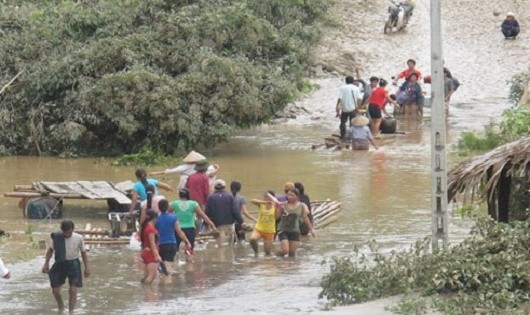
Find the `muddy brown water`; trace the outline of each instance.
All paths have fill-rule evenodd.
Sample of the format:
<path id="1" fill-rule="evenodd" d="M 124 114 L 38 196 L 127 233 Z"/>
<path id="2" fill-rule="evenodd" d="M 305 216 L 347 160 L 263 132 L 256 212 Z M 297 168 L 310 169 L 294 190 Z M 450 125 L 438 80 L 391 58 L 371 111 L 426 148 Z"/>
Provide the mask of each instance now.
<path id="1" fill-rule="evenodd" d="M 380 140 L 381 150 L 366 152 L 310 150 L 311 146 L 338 129 L 338 121 L 333 117 L 337 91 L 343 79 L 338 77 L 323 77 L 312 81 L 321 87 L 298 102 L 313 112 L 281 125 L 265 126 L 236 135 L 227 143 L 205 152 L 211 161 L 221 165 L 220 177 L 228 181 L 237 180 L 243 182 L 243 194 L 248 198 L 259 198 L 265 189 L 280 190 L 286 180 L 302 181 L 312 199 L 330 199 L 342 201 L 342 219 L 317 233 L 317 237 L 305 239 L 297 259 L 254 258 L 248 245 L 237 246 L 232 249 L 199 248 L 195 263 L 185 263 L 181 257 L 177 274 L 168 282 L 159 282 L 146 289 L 139 284 L 140 267 L 138 249 L 126 247 L 108 247 L 92 248 L 89 253 L 93 273 L 81 291 L 77 313 L 84 314 L 130 313 L 135 314 L 235 314 L 245 313 L 264 314 L 290 314 L 298 312 L 320 313 L 326 301 L 316 299 L 320 290 L 319 281 L 328 269 L 320 263 L 334 256 L 351 255 L 355 245 L 368 252 L 366 241 L 375 238 L 384 251 L 405 247 L 430 233 L 430 147 L 429 114 L 421 120 L 399 121 L 398 128 L 407 134 L 385 136 Z M 448 142 L 454 145 L 460 132 L 471 129 L 478 130 L 508 107 L 506 79 L 529 65 L 528 32 L 525 28 L 517 41 L 504 41 L 496 29 L 500 21 L 484 8 L 483 14 L 488 16 L 474 24 L 466 21 L 469 32 L 456 27 L 460 18 L 459 12 L 474 9 L 476 1 L 463 1 L 458 7 L 445 9 L 446 64 L 463 84 L 454 96 L 448 123 Z M 0 312 L 7 314 L 49 313 L 56 309 L 46 276 L 40 273 L 44 251 L 29 248 L 29 240 L 47 239 L 50 232 L 58 227 L 59 221 L 32 221 L 23 219 L 15 198 L 1 198 L 0 227 L 10 233 L 11 237 L 0 242 L 0 254 L 13 272 L 10 281 L 0 280 Z M 360 28 L 355 37 L 342 42 L 336 49 L 359 51 L 359 59 L 363 64 L 363 78 L 373 73 L 388 77 L 402 69 L 405 60 L 411 57 L 418 59 L 418 66 L 427 74 L 429 61 L 428 8 L 426 2 L 420 2 L 407 32 L 388 36 L 381 35 L 386 5 L 385 1 L 375 1 L 367 18 L 380 22 L 381 29 Z M 121 181 L 133 178 L 134 168 L 110 166 L 111 160 L 95 158 L 68 160 L 52 158 L 6 157 L 0 159 L 1 170 L 0 189 L 9 192 L 15 184 L 27 184 L 39 180 L 100 180 Z M 79 228 L 89 222 L 94 226 L 108 228 L 105 204 L 101 202 L 66 201 L 65 217 L 74 220 Z M 450 238 L 454 243 L 466 236 L 470 224 L 451 211 Z M 177 185 L 178 177 L 165 176 L 158 179 Z M 24 233 L 28 228 L 36 230 L 31 235 Z"/>

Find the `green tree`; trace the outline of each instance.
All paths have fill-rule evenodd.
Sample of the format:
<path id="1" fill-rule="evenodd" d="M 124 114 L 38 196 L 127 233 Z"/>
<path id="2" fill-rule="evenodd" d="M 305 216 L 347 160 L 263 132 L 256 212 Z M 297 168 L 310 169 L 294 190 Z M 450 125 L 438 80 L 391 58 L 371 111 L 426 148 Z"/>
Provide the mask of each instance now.
<path id="1" fill-rule="evenodd" d="M 319 38 L 318 22 L 326 10 L 325 0 L 155 0 L 151 1 L 131 0 L 97 1 L 28 1 L 4 1 L 0 9 L 0 56 L 4 62 L 0 65 L 3 81 L 7 82 L 20 71 L 25 72 L 0 98 L 0 152 L 16 154 L 113 155 L 136 152 L 147 147 L 162 153 L 198 146 L 211 146 L 225 140 L 235 128 L 246 128 L 266 122 L 296 96 L 311 63 L 311 47 Z"/>

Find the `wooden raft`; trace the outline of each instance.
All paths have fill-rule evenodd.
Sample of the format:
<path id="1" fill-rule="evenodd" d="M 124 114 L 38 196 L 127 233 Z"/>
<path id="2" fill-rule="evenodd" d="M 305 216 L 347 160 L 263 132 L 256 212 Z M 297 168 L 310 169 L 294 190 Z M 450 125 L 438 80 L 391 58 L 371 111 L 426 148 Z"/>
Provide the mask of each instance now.
<path id="1" fill-rule="evenodd" d="M 76 233 L 83 235 L 84 243 L 88 245 L 128 245 L 130 242 L 130 238 L 126 238 L 122 237 L 120 238 L 110 237 L 109 231 L 104 230 L 100 228 L 92 228 L 90 223 L 88 223 L 84 230 L 76 230 Z"/>
<path id="2" fill-rule="evenodd" d="M 46 196 L 58 199 L 82 199 L 101 200 L 114 199 L 121 204 L 130 204 L 131 200 L 120 190 L 114 187 L 114 186 L 111 182 L 103 181 L 82 181 L 54 182 L 41 181 L 32 183 L 32 185 L 14 185 L 14 191 L 4 193 L 5 198 L 6 197 L 28 198 Z"/>
<path id="3" fill-rule="evenodd" d="M 342 213 L 341 210 L 341 203 L 336 201 L 332 201 L 328 199 L 328 200 L 324 201 L 320 201 L 311 203 L 312 207 L 312 212 L 314 224 L 315 229 L 319 229 L 323 228 L 339 219 Z"/>
<path id="4" fill-rule="evenodd" d="M 331 149 L 335 150 L 350 149 L 351 147 L 351 140 L 341 140 L 341 139 L 340 135 L 334 134 L 332 134 L 331 137 L 324 138 L 324 142 L 322 143 L 316 144 L 311 147 L 313 150 L 321 148 Z"/>

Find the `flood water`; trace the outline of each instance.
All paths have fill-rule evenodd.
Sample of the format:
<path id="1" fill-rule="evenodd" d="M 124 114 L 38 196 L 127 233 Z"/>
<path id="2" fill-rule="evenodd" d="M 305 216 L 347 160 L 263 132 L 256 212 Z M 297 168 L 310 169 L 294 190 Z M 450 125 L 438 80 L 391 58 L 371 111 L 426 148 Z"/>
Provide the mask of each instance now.
<path id="1" fill-rule="evenodd" d="M 248 245 L 218 250 L 212 245 L 198 250 L 195 262 L 186 264 L 182 257 L 171 282 L 157 283 L 146 289 L 139 284 L 141 266 L 137 249 L 125 247 L 109 247 L 91 248 L 89 254 L 92 276 L 86 280 L 80 293 L 77 312 L 81 314 L 105 314 L 118 313 L 141 314 L 290 314 L 298 312 L 321 313 L 325 302 L 317 298 L 320 291 L 319 281 L 327 270 L 322 261 L 338 255 L 351 255 L 355 245 L 367 252 L 366 242 L 374 238 L 384 250 L 402 248 L 430 234 L 430 122 L 429 113 L 421 120 L 399 121 L 398 129 L 407 133 L 400 135 L 386 135 L 379 142 L 381 149 L 366 152 L 311 150 L 311 146 L 338 129 L 338 122 L 334 117 L 334 106 L 342 78 L 330 77 L 313 80 L 321 87 L 298 102 L 312 112 L 284 124 L 261 127 L 240 133 L 228 142 L 203 153 L 221 166 L 220 179 L 241 181 L 246 199 L 259 198 L 266 189 L 280 191 L 285 181 L 301 181 L 313 200 L 329 199 L 342 201 L 342 219 L 317 232 L 317 238 L 305 238 L 297 259 L 261 258 L 255 259 Z M 469 34 L 456 28 L 446 33 L 450 41 L 446 46 L 446 64 L 463 84 L 454 96 L 448 123 L 448 142 L 455 145 L 459 133 L 464 130 L 479 129 L 508 107 L 506 79 L 529 64 L 527 32 L 518 41 L 506 42 L 499 36 L 487 34 L 493 29 L 482 28 Z M 0 243 L 0 254 L 13 273 L 9 281 L 0 280 L 0 312 L 4 314 L 45 314 L 56 310 L 47 276 L 41 273 L 44 250 L 30 249 L 30 236 L 35 240 L 48 239 L 49 233 L 58 227 L 60 221 L 32 221 L 23 219 L 15 198 L 1 198 L 0 227 L 12 235 Z M 0 189 L 10 191 L 15 184 L 29 184 L 34 181 L 105 180 L 114 181 L 133 180 L 133 167 L 112 167 L 110 159 L 91 158 L 70 160 L 29 157 L 6 157 L 0 159 L 1 170 Z M 386 36 L 377 32 L 360 31 L 353 45 L 364 54 L 367 77 L 372 73 L 389 77 L 404 67 L 405 59 L 417 58 L 424 73 L 428 73 L 429 55 L 428 6 L 422 1 L 417 8 L 410 28 L 406 33 Z M 65 218 L 71 219 L 81 228 L 86 224 L 107 229 L 106 205 L 102 202 L 65 201 Z M 461 219 L 451 211 L 450 240 L 456 242 L 468 233 L 470 223 Z M 380 10 L 372 14 L 380 19 L 382 31 L 386 3 L 377 0 Z M 457 22 L 456 12 L 448 10 L 447 28 Z M 174 185 L 178 184 L 178 177 L 162 176 L 160 180 Z M 522 59 L 524 66 L 513 62 L 514 58 Z M 471 1 L 464 1 L 462 6 L 473 7 Z M 478 38 L 487 39 L 495 43 L 483 43 Z M 36 230 L 30 235 L 24 232 L 29 228 Z M 449 163 L 454 164 L 455 158 L 450 156 Z M 493 84 L 499 88 L 484 88 Z"/>

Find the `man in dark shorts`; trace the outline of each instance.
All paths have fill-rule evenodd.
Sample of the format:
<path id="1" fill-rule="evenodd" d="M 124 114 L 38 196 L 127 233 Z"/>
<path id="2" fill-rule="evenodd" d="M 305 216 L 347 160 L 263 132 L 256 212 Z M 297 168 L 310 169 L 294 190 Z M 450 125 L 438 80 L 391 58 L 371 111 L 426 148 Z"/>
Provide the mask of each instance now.
<path id="1" fill-rule="evenodd" d="M 57 302 L 60 311 L 64 310 L 64 303 L 61 294 L 62 285 L 64 285 L 67 277 L 69 280 L 69 311 L 73 313 L 77 299 L 77 288 L 82 287 L 82 277 L 81 264 L 78 257 L 81 255 L 84 266 L 84 276 L 88 277 L 90 274 L 87 256 L 82 236 L 73 232 L 74 228 L 74 224 L 71 220 L 66 220 L 61 223 L 61 231 L 52 233 L 52 242 L 46 253 L 44 265 L 42 269 L 42 273 L 48 273 L 53 294 Z M 54 264 L 50 270 L 49 266 L 50 259 L 55 251 Z"/>

